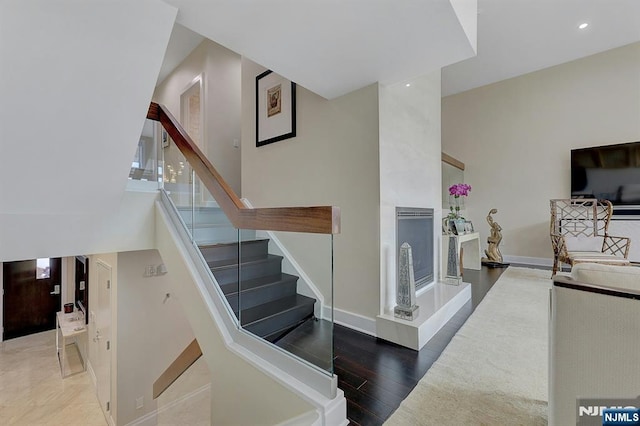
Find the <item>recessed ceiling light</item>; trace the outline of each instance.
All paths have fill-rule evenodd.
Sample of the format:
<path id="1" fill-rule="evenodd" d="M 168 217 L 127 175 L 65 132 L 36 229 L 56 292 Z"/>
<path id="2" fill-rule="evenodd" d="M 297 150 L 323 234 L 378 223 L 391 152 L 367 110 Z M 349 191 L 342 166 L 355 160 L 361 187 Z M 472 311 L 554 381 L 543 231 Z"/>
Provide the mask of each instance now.
<path id="1" fill-rule="evenodd" d="M 589 24 L 585 22 L 583 23 L 581 23 L 578 27 L 579 29 L 583 29 L 587 28 Z"/>
<path id="2" fill-rule="evenodd" d="M 409 83 L 408 83 L 404 86 L 409 87 L 412 85 Z"/>

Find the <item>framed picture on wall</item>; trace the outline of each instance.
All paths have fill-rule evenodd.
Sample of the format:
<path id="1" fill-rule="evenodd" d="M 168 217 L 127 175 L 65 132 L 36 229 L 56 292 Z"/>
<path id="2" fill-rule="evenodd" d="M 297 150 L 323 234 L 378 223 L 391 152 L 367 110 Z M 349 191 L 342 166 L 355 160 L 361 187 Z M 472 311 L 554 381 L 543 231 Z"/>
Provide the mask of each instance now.
<path id="1" fill-rule="evenodd" d="M 256 146 L 258 147 L 275 142 L 294 137 L 296 136 L 296 84 L 271 71 L 267 70 L 256 77 Z"/>

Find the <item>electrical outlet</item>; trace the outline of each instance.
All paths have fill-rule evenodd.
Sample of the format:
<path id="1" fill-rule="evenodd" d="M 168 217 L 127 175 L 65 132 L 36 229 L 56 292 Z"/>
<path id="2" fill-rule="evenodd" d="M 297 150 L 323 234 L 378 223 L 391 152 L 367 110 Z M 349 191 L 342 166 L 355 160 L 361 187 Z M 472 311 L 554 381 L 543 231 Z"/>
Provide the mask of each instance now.
<path id="1" fill-rule="evenodd" d="M 141 397 L 136 398 L 136 409 L 140 409 L 143 408 L 144 403 L 143 396 L 139 396 Z"/>

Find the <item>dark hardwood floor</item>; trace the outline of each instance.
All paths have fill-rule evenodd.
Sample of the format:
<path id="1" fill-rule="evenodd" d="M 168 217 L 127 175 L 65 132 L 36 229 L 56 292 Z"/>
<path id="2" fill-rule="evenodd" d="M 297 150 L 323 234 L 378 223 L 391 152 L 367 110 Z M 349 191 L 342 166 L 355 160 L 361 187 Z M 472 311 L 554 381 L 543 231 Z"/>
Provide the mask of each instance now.
<path id="1" fill-rule="evenodd" d="M 505 269 L 499 268 L 492 269 L 483 266 L 481 271 L 464 270 L 464 281 L 472 284 L 472 299 L 418 352 L 353 330 L 339 325 L 334 325 L 334 370 L 338 377 L 338 385 L 344 392 L 347 403 L 347 416 L 352 425 L 380 425 L 391 415 L 424 375 L 483 298 Z"/>

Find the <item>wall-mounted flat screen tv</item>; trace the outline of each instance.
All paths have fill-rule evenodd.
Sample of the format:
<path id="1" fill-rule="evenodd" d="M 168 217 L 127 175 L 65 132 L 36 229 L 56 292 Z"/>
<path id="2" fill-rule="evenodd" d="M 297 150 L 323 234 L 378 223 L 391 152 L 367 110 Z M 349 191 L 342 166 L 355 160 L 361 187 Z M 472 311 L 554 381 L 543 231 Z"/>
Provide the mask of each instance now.
<path id="1" fill-rule="evenodd" d="M 590 198 L 607 199 L 613 203 L 616 216 L 625 214 L 640 215 L 640 141 L 620 144 L 578 149 L 571 150 L 571 198 Z"/>

